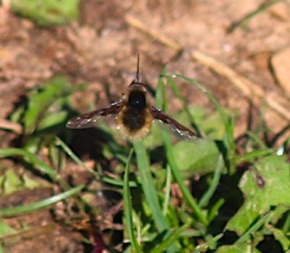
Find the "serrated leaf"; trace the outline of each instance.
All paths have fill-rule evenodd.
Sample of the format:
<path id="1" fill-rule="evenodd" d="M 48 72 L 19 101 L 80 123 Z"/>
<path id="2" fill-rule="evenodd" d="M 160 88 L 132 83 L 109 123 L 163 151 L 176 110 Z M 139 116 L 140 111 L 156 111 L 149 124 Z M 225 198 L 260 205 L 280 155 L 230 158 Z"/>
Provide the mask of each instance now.
<path id="1" fill-rule="evenodd" d="M 250 170 L 245 173 L 241 179 L 239 186 L 244 195 L 245 202 L 235 215 L 228 223 L 226 227 L 229 230 L 235 231 L 239 235 L 243 234 L 259 216 L 269 212 L 271 208 L 279 205 L 288 206 L 290 207 L 290 165 L 286 161 L 285 156 L 270 156 L 262 159 L 255 164 L 255 165 L 260 177 L 262 177 L 265 183 L 263 187 L 259 186 L 256 180 L 254 171 Z"/>

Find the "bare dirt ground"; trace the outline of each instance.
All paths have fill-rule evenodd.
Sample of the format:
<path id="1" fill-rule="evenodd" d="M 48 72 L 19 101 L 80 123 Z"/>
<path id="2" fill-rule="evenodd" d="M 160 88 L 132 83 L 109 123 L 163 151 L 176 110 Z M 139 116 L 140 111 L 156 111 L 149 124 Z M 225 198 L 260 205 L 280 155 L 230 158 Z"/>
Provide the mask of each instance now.
<path id="1" fill-rule="evenodd" d="M 229 34 L 228 29 L 235 23 L 260 6 L 264 1 L 258 0 L 233 1 L 229 0 L 215 1 L 210 0 L 182 1 L 165 0 L 151 1 L 104 1 L 86 0 L 81 3 L 81 19 L 70 26 L 47 28 L 39 28 L 30 21 L 16 16 L 5 6 L 0 7 L 0 119 L 2 126 L 8 114 L 13 110 L 15 102 L 32 87 L 57 74 L 65 75 L 75 85 L 85 82 L 90 84 L 87 90 L 75 96 L 75 107 L 83 112 L 87 111 L 88 101 L 95 102 L 97 91 L 103 99 L 98 105 L 108 104 L 102 91 L 108 83 L 112 93 L 120 96 L 134 77 L 137 54 L 141 55 L 141 70 L 143 79 L 155 88 L 161 68 L 164 64 L 168 65 L 168 71 L 182 74 L 196 79 L 201 83 L 217 98 L 220 103 L 238 116 L 236 124 L 236 137 L 247 129 L 250 110 L 254 117 L 253 128 L 260 124 L 263 119 L 273 135 L 289 125 L 290 117 L 289 71 L 280 74 L 279 69 L 290 69 L 289 57 L 290 33 L 290 1 L 278 3 L 252 19 L 244 29 L 237 28 Z M 52 233 L 46 233 L 35 240 L 28 240 L 20 245 L 14 245 L 8 252 L 31 252 L 32 247 L 37 252 L 80 252 L 76 234 L 63 232 L 63 228 L 55 227 Z M 180 82 L 180 86 L 189 104 L 213 108 L 203 94 L 191 86 Z M 10 136 L 1 136 L 1 147 L 8 147 Z M 172 96 L 170 106 L 173 112 L 181 107 Z M 283 60 L 272 61 L 279 51 Z M 31 225 L 40 219 L 35 217 L 30 220 Z M 41 218 L 44 222 L 48 217 L 47 212 Z"/>

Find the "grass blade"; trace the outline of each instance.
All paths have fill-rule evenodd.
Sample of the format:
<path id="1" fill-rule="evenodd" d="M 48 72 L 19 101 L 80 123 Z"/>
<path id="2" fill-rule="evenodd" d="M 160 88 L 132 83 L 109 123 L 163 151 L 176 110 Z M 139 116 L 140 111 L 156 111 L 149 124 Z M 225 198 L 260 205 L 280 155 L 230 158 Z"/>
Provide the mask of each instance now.
<path id="1" fill-rule="evenodd" d="M 164 232 L 164 231 L 169 229 L 169 227 L 163 214 L 158 198 L 158 194 L 155 188 L 153 183 L 154 181 L 151 174 L 149 161 L 147 153 L 142 141 L 138 141 L 134 143 L 133 142 L 134 149 L 136 154 L 138 170 L 140 175 L 141 182 L 145 196 L 152 211 L 153 218 L 159 232 Z"/>
<path id="2" fill-rule="evenodd" d="M 228 30 L 228 33 L 232 33 L 235 29 L 239 27 L 243 29 L 244 29 L 251 19 L 252 19 L 257 15 L 263 12 L 267 9 L 271 7 L 273 5 L 279 2 L 283 1 L 285 0 L 271 0 L 273 1 L 268 1 L 265 3 L 264 3 L 258 8 L 248 14 L 239 21 L 234 23 L 233 26 L 232 24 Z"/>
<path id="3" fill-rule="evenodd" d="M 171 186 L 172 178 L 172 174 L 171 170 L 169 166 L 167 166 L 166 171 L 167 171 L 166 176 L 165 192 L 164 197 L 163 210 L 163 214 L 166 215 L 168 209 L 170 198 Z"/>
<path id="4" fill-rule="evenodd" d="M 166 154 L 175 179 L 179 186 L 185 199 L 188 203 L 192 209 L 198 220 L 205 225 L 209 224 L 208 223 L 206 216 L 196 202 L 191 193 L 187 187 L 184 182 L 181 174 L 177 166 L 177 162 L 174 157 L 174 155 L 170 141 L 170 136 L 169 138 L 168 133 L 162 132 L 163 139 L 165 144 Z"/>
<path id="5" fill-rule="evenodd" d="M 202 136 L 201 132 L 192 115 L 190 112 L 189 108 L 188 108 L 186 100 L 185 100 L 180 91 L 176 83 L 172 77 L 168 77 L 167 79 L 169 84 L 170 85 L 173 92 L 176 97 L 181 101 L 183 105 L 183 109 L 187 115 L 187 116 L 191 123 L 198 136 Z"/>
<path id="6" fill-rule="evenodd" d="M 35 155 L 23 149 L 13 148 L 6 148 L 4 149 L 0 149 L 0 152 L 1 158 L 8 157 L 19 156 L 25 160 L 26 161 L 30 163 L 34 166 L 37 167 L 40 172 L 48 176 L 52 181 L 56 181 L 58 176 L 57 172 L 43 162 Z"/>
<path id="7" fill-rule="evenodd" d="M 169 234 L 156 248 L 151 251 L 151 253 L 161 253 L 166 251 L 173 243 L 179 239 L 181 235 L 185 230 L 187 226 L 182 226 L 184 227 L 181 227 L 175 231 Z"/>
<path id="8" fill-rule="evenodd" d="M 199 207 L 189 190 L 186 186 L 184 182 L 181 174 L 177 166 L 177 161 L 175 160 L 173 150 L 170 142 L 170 138 L 168 134 L 164 131 L 162 131 L 162 136 L 165 144 L 166 154 L 169 163 L 173 174 L 175 179 L 179 185 L 180 188 L 185 199 L 191 207 L 193 211 L 196 216 L 204 225 L 208 224 L 207 218 L 203 212 Z M 158 84 L 157 96 L 156 94 L 157 99 L 156 99 L 158 107 L 162 108 L 162 104 L 166 103 L 164 85 L 161 78 Z"/>
<path id="9" fill-rule="evenodd" d="M 262 150 L 257 150 L 243 154 L 237 157 L 237 163 L 252 161 L 253 161 L 262 157 L 270 155 L 274 153 L 274 150 L 272 149 L 260 149 Z"/>
<path id="10" fill-rule="evenodd" d="M 208 189 L 203 195 L 199 202 L 199 207 L 202 208 L 208 205 L 209 202 L 211 198 L 215 192 L 218 186 L 221 177 L 223 166 L 224 168 L 224 164 L 222 156 L 220 155 L 218 163 L 213 176 L 212 180 Z"/>
<path id="11" fill-rule="evenodd" d="M 124 189 L 123 187 L 124 193 L 124 210 L 126 226 L 127 231 L 131 242 L 134 248 L 138 253 L 142 253 L 143 251 L 138 243 L 134 234 L 134 230 L 132 214 L 133 214 L 131 198 L 129 182 L 129 170 L 132 157 L 133 153 L 133 149 L 132 149 L 129 155 L 127 164 L 125 169 L 124 180 Z"/>
<path id="12" fill-rule="evenodd" d="M 77 164 L 96 177 L 96 179 L 100 179 L 104 182 L 110 184 L 121 187 L 123 187 L 123 182 L 122 180 L 118 180 L 107 176 L 103 176 L 101 175 L 97 172 L 91 169 L 75 155 L 75 154 L 60 138 L 56 137 L 55 145 L 56 143 L 56 145 L 61 147 L 68 156 Z M 130 186 L 131 187 L 137 186 L 136 185 L 136 183 L 131 181 L 129 182 Z"/>
<path id="13" fill-rule="evenodd" d="M 159 233 L 164 233 L 166 239 L 168 234 L 169 226 L 164 215 L 163 214 L 160 203 L 159 204 L 158 194 L 154 185 L 154 181 L 152 177 L 150 169 L 150 165 L 147 153 L 144 145 L 142 141 L 135 141 L 133 145 L 136 156 L 137 161 L 137 165 L 140 176 L 141 185 L 147 201 L 149 205 L 152 212 L 153 219 Z M 177 252 L 177 245 L 173 244 L 166 251 L 170 253 Z"/>
<path id="14" fill-rule="evenodd" d="M 250 236 L 257 231 L 264 225 L 265 225 L 266 221 L 270 219 L 274 216 L 275 213 L 270 211 L 271 212 L 269 212 L 262 216 L 258 219 L 255 222 L 243 235 L 239 237 L 239 238 L 235 243 L 235 244 L 244 243 L 248 240 L 249 240 Z"/>
<path id="15" fill-rule="evenodd" d="M 19 207 L 3 209 L 1 210 L 0 208 L 0 217 L 3 218 L 11 217 L 16 216 L 22 215 L 28 213 L 30 213 L 37 210 L 42 209 L 57 203 L 74 195 L 79 192 L 86 186 L 82 185 L 81 185 L 61 193 L 48 198 L 37 202 L 25 205 Z"/>

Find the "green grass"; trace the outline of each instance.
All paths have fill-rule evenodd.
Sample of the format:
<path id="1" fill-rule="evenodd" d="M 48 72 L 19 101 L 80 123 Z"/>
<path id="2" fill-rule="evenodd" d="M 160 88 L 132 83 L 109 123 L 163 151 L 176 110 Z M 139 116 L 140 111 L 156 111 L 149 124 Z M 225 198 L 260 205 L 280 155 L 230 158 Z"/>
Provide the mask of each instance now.
<path id="1" fill-rule="evenodd" d="M 285 0 L 272 0 L 261 4 L 258 8 L 248 14 L 240 20 L 232 24 L 228 29 L 228 33 L 231 33 L 238 28 L 244 29 L 246 28 L 248 23 L 259 14 L 263 13 L 264 12 L 269 8 L 274 5 L 280 2 L 282 2 Z"/>
<path id="2" fill-rule="evenodd" d="M 104 209 L 87 196 L 97 194 L 100 190 L 87 183 L 75 184 L 65 172 L 73 165 L 88 173 L 93 181 L 123 196 L 123 236 L 123 252 L 265 252 L 273 246 L 275 252 L 286 252 L 290 247 L 290 170 L 285 153 L 289 150 L 289 139 L 280 147 L 268 147 L 259 133 L 247 131 L 245 144 L 238 144 L 234 138 L 234 119 L 204 87 L 193 79 L 180 75 L 168 75 L 164 69 L 159 80 L 156 95 L 156 106 L 166 111 L 168 102 L 166 91 L 170 88 L 183 105 L 182 111 L 175 117 L 187 125 L 192 125 L 203 138 L 194 142 L 184 141 L 174 142 L 168 132 L 154 126 L 150 135 L 143 140 L 132 144 L 125 143 L 115 131 L 106 126 L 100 125 L 99 134 L 103 138 L 98 147 L 100 151 L 94 170 L 87 166 L 84 160 L 75 154 L 70 147 L 76 131 L 65 129 L 65 122 L 75 113 L 70 104 L 70 97 L 75 91 L 83 89 L 84 85 L 74 88 L 63 78 L 55 78 L 30 91 L 26 98 L 11 114 L 8 119 L 23 126 L 23 135 L 17 136 L 20 144 L 13 147 L 0 149 L 1 160 L 12 159 L 14 167 L 2 167 L 0 178 L 1 194 L 6 197 L 26 189 L 43 188 L 57 189 L 57 193 L 35 202 L 23 205 L 0 209 L 1 222 L 0 227 L 0 251 L 5 252 L 5 240 L 27 228 L 15 229 L 6 223 L 7 217 L 15 217 L 45 209 L 53 210 L 58 202 L 67 203 L 68 198 L 73 198 L 78 209 L 91 218 L 101 215 Z M 189 108 L 177 84 L 181 80 L 183 85 L 190 85 L 194 89 L 199 89 L 215 107 L 216 111 L 210 112 L 205 108 Z M 110 237 L 107 232 L 101 231 L 102 236 L 107 239 L 107 246 L 111 249 Z M 104 161 L 115 161 L 113 167 Z M 73 223 L 68 222 L 65 224 L 73 227 Z M 244 152 L 237 153 L 237 147 Z M 73 179 L 80 175 L 70 175 Z M 19 166 L 23 170 L 19 174 Z"/>
<path id="3" fill-rule="evenodd" d="M 11 7 L 14 12 L 15 13 L 21 16 L 28 18 L 33 21 L 37 24 L 41 26 L 51 26 L 68 24 L 74 20 L 77 20 L 79 15 L 79 0 L 61 0 L 63 1 L 55 0 L 48 0 L 44 1 L 38 0 L 11 0 Z"/>

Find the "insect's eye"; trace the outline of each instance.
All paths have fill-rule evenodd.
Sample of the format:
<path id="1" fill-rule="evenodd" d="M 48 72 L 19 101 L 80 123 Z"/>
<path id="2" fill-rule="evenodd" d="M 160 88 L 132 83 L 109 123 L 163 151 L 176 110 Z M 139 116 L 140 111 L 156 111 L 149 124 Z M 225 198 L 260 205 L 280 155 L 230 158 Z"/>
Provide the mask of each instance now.
<path id="1" fill-rule="evenodd" d="M 142 108 L 146 107 L 146 100 L 145 93 L 142 91 L 131 91 L 129 95 L 128 104 L 130 107 L 135 108 Z"/>

